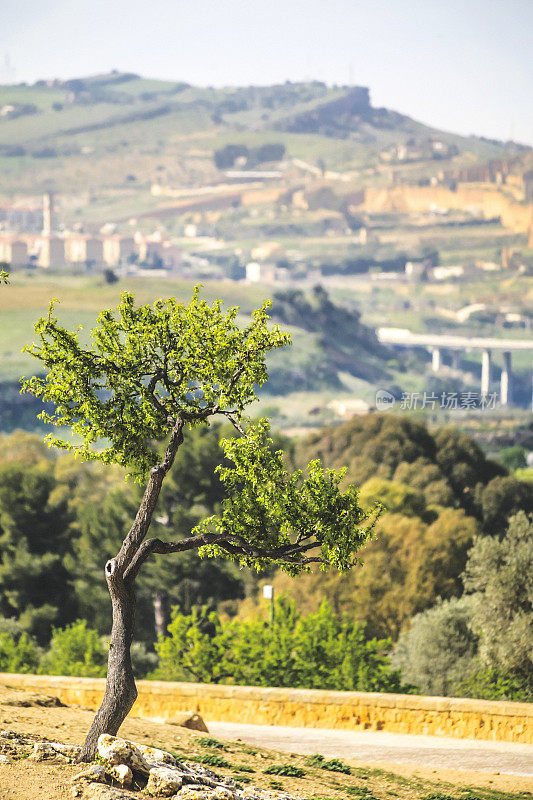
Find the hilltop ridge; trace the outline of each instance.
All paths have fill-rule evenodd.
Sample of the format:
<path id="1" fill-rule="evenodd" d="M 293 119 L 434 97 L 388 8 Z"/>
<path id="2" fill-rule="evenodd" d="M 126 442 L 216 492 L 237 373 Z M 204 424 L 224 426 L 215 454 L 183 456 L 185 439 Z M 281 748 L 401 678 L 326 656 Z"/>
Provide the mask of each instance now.
<path id="1" fill-rule="evenodd" d="M 463 165 L 510 157 L 524 151 L 523 146 L 445 133 L 396 111 L 373 107 L 369 88 L 361 86 L 328 86 L 321 81 L 291 82 L 269 86 L 226 87 L 195 87 L 183 81 L 167 81 L 144 78 L 135 73 L 115 71 L 107 74 L 59 80 L 40 80 L 32 85 L 0 86 L 0 168 L 3 174 L 3 194 L 38 192 L 50 187 L 57 192 L 138 190 L 152 183 L 200 185 L 216 180 L 217 173 L 212 153 L 230 143 L 258 146 L 269 142 L 284 145 L 286 157 L 304 160 L 315 169 L 345 171 L 376 169 L 380 175 L 387 161 L 411 162 L 413 153 L 424 160 Z"/>

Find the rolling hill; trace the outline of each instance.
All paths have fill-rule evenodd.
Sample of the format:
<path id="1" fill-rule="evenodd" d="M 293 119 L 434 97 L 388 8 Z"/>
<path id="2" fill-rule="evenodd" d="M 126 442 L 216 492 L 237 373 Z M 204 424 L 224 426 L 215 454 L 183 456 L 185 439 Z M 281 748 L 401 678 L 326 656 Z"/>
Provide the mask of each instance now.
<path id="1" fill-rule="evenodd" d="M 152 183 L 198 185 L 216 180 L 219 174 L 214 163 L 214 151 L 230 143 L 258 147 L 267 143 L 283 144 L 287 159 L 299 158 L 329 170 L 363 170 L 363 181 L 379 180 L 383 165 L 380 154 L 393 147 L 418 143 L 422 148 L 435 139 L 443 144 L 442 160 L 452 159 L 458 165 L 506 157 L 518 147 L 473 137 L 467 138 L 435 130 L 393 110 L 373 108 L 368 88 L 349 86 L 329 87 L 319 81 L 278 85 L 219 88 L 198 88 L 185 83 L 146 79 L 131 73 L 113 73 L 64 81 L 39 81 L 33 85 L 0 86 L 0 169 L 3 195 L 36 194 L 48 188 L 66 194 L 86 193 L 106 217 L 154 206 L 148 190 Z"/>

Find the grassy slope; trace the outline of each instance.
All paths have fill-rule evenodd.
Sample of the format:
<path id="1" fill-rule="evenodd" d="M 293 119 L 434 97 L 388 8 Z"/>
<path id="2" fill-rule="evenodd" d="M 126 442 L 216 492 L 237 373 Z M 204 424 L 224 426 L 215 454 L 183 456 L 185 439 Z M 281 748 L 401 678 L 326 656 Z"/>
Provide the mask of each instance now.
<path id="1" fill-rule="evenodd" d="M 185 180 L 211 179 L 216 175 L 212 160 L 212 150 L 229 142 L 245 142 L 251 147 L 266 142 L 284 142 L 289 157 L 302 158 L 316 164 L 321 158 L 329 169 L 355 169 L 375 164 L 382 149 L 413 135 L 430 136 L 435 130 L 398 114 L 398 125 L 390 130 L 363 123 L 346 139 L 341 140 L 315 134 L 292 134 L 269 130 L 276 122 L 289 114 L 307 110 L 346 94 L 346 89 L 317 89 L 305 84 L 293 90 L 303 101 L 266 110 L 261 99 L 269 89 L 258 89 L 252 97 L 250 110 L 232 112 L 222 111 L 222 121 L 212 119 L 220 103 L 241 97 L 248 89 L 204 89 L 192 87 L 176 92 L 176 83 L 144 79 L 137 79 L 121 83 L 92 82 L 99 87 L 93 101 L 70 104 L 68 92 L 62 88 L 10 86 L 0 86 L 0 107 L 9 103 L 35 103 L 40 113 L 15 118 L 0 118 L 0 145 L 23 146 L 28 154 L 23 157 L 0 158 L 3 191 L 6 195 L 17 192 L 40 192 L 47 186 L 65 194 L 87 190 L 107 193 L 123 189 L 130 174 L 135 176 L 137 197 L 147 194 L 149 183 L 159 180 L 170 183 Z M 444 140 L 458 144 L 462 152 L 484 159 L 504 154 L 504 147 L 439 132 Z M 35 158 L 33 154 L 44 147 L 56 149 L 56 158 Z M 52 103 L 63 103 L 62 110 L 52 110 Z M 145 114 L 156 115 L 143 120 Z"/>

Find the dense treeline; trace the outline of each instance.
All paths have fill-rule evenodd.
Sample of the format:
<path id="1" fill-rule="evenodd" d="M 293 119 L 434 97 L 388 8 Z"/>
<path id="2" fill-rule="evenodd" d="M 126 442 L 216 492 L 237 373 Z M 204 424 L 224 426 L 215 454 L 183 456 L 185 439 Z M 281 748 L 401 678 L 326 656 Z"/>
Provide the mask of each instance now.
<path id="1" fill-rule="evenodd" d="M 117 550 L 137 509 L 140 488 L 132 482 L 125 483 L 123 471 L 114 467 L 101 468 L 97 463 L 84 463 L 46 448 L 39 436 L 17 432 L 0 439 L 0 615 L 0 623 L 30 634 L 42 645 L 50 639 L 52 626 L 64 626 L 81 616 L 102 635 L 109 632 L 111 618 L 109 599 L 103 573 L 104 564 Z M 214 559 L 202 560 L 191 552 L 179 558 L 156 560 L 139 585 L 137 637 L 149 644 L 155 639 L 153 600 L 157 591 L 165 590 L 169 605 L 177 604 L 187 612 L 194 605 L 241 598 L 245 594 L 244 581 L 237 568 L 226 562 Z M 186 535 L 203 516 L 215 512 L 222 498 L 221 485 L 214 471 L 222 456 L 219 446 L 220 427 L 191 431 L 191 445 L 180 452 L 172 473 L 160 496 L 154 535 Z"/>
<path id="2" fill-rule="evenodd" d="M 319 456 L 326 466 L 346 467 L 344 482 L 360 486 L 360 501 L 367 508 L 378 502 L 384 506 L 374 537 L 360 553 L 364 564 L 345 574 L 308 573 L 295 580 L 274 572 L 266 575 L 278 594 L 291 596 L 277 605 L 274 628 L 267 621 L 264 601 L 258 598 L 258 578 L 222 560 L 201 559 L 193 552 L 154 561 L 139 582 L 135 661 L 138 674 L 152 673 L 165 678 L 216 680 L 330 688 L 397 690 L 402 680 L 424 691 L 525 699 L 532 690 L 532 643 L 519 650 L 532 626 L 533 525 L 527 515 L 533 513 L 533 484 L 515 479 L 503 465 L 489 460 L 470 438 L 449 427 L 432 432 L 410 418 L 376 414 L 357 418 L 294 443 L 280 437 L 277 442 L 293 467 Z M 37 435 L 19 432 L 0 438 L 0 670 L 26 669 L 98 676 L 105 669 L 105 638 L 110 630 L 110 605 L 102 567 L 116 551 L 137 508 L 139 487 L 125 481 L 121 469 L 83 463 L 48 449 Z M 189 447 L 182 449 L 157 505 L 154 536 L 186 536 L 203 515 L 215 513 L 223 500 L 223 489 L 214 470 L 223 457 L 219 445 L 221 427 L 195 429 Z M 315 669 L 304 670 L 305 654 L 312 649 L 307 640 L 328 642 Z M 343 672 L 337 665 L 339 640 L 351 655 Z M 396 643 L 392 658 L 402 677 L 387 663 L 392 641 Z M 269 652 L 262 668 L 257 654 Z"/>

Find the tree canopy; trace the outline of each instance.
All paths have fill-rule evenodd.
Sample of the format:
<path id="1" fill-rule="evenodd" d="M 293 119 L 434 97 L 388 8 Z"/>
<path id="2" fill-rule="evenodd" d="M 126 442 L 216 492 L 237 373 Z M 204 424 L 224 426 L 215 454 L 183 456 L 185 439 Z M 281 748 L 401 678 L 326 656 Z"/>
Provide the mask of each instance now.
<path id="1" fill-rule="evenodd" d="M 180 303 L 174 298 L 136 307 L 133 293 L 123 292 L 115 314 L 110 310 L 102 311 L 92 332 L 91 346 L 85 349 L 80 343 L 78 333 L 67 331 L 53 315 L 53 301 L 47 316 L 39 319 L 35 328 L 41 342 L 26 349 L 48 369 L 46 377 L 34 377 L 23 381 L 23 389 L 55 405 L 55 413 L 42 413 L 43 419 L 57 426 L 68 426 L 82 441 L 77 443 L 49 437 L 56 446 L 78 452 L 84 459 L 98 459 L 106 463 L 116 462 L 131 470 L 140 483 L 145 480 L 149 471 L 157 462 L 157 455 L 149 442 L 162 439 L 168 434 L 178 416 L 190 426 L 204 422 L 212 415 L 224 415 L 235 422 L 246 407 L 255 400 L 255 388 L 267 380 L 265 357 L 270 350 L 288 345 L 289 337 L 276 326 L 267 328 L 267 304 L 254 312 L 250 325 L 243 330 L 236 324 L 237 306 L 223 312 L 219 300 L 211 305 L 200 299 L 198 286 L 189 304 Z"/>
<path id="2" fill-rule="evenodd" d="M 135 516 L 115 556 L 106 560 L 105 575 L 112 602 L 113 619 L 105 696 L 84 744 L 82 759 L 93 759 L 99 734 L 116 733 L 137 698 L 130 650 L 134 630 L 136 598 L 135 583 L 142 566 L 151 556 L 197 550 L 202 557 L 225 556 L 241 565 L 261 569 L 275 563 L 293 577 L 313 564 L 345 571 L 357 563 L 357 552 L 371 534 L 380 506 L 365 511 L 359 504 L 357 490 L 351 485 L 342 491 L 343 470 L 323 469 L 316 459 L 304 469 L 291 472 L 284 463 L 283 452 L 275 450 L 266 419 L 253 424 L 244 418 L 244 411 L 256 398 L 256 391 L 267 379 L 266 354 L 289 343 L 289 336 L 268 323 L 267 304 L 253 312 L 250 324 L 242 330 L 237 323 L 237 307 L 223 312 L 220 300 L 210 305 L 201 299 L 197 287 L 189 304 L 180 303 L 174 298 L 136 307 L 132 293 L 124 292 L 116 311 L 101 311 L 87 348 L 80 341 L 79 332 L 68 332 L 53 314 L 53 304 L 35 326 L 40 341 L 27 349 L 48 369 L 45 376 L 23 380 L 23 389 L 52 404 L 55 410 L 41 413 L 46 422 L 71 428 L 74 440 L 49 437 L 49 441 L 85 459 L 119 464 L 145 486 Z M 240 435 L 222 440 L 225 461 L 216 468 L 225 492 L 220 511 L 200 521 L 187 535 L 171 540 L 147 536 L 164 481 L 189 430 L 221 416 L 228 419 Z"/>

